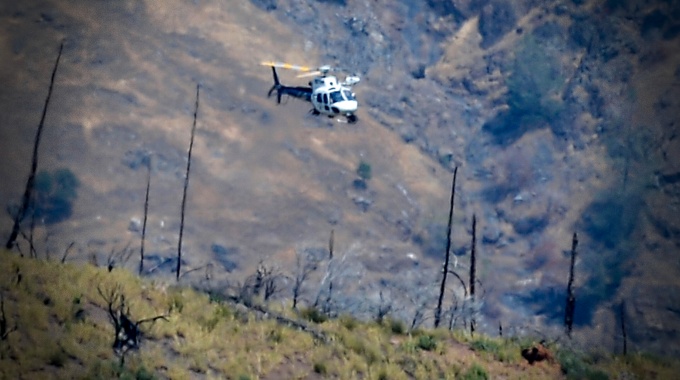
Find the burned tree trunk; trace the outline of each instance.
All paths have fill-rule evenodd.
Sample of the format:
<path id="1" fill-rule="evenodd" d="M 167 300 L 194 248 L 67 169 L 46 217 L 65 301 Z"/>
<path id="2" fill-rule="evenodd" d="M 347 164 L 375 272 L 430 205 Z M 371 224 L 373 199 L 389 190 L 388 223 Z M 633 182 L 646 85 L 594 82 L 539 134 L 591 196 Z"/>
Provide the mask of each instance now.
<path id="1" fill-rule="evenodd" d="M 568 284 L 567 289 L 567 294 L 565 312 L 565 318 L 564 320 L 566 332 L 568 337 L 571 338 L 571 334 L 572 330 L 575 307 L 575 296 L 573 291 L 574 271 L 577 244 L 578 244 L 577 234 L 574 232 L 572 241 L 571 258 Z"/>
<path id="2" fill-rule="evenodd" d="M 197 84 L 196 89 L 196 96 L 195 109 L 193 117 L 193 123 L 191 133 L 190 143 L 188 152 L 187 165 L 185 177 L 181 207 L 180 232 L 179 233 L 178 248 L 176 272 L 176 280 L 179 281 L 181 269 L 182 243 L 184 223 L 186 202 L 191 163 L 191 159 L 193 146 L 196 127 L 197 114 L 199 105 L 199 93 L 200 85 Z"/>
<path id="3" fill-rule="evenodd" d="M 4 293 L 0 292 L 0 341 L 5 341 L 12 332 L 16 331 L 18 327 L 15 322 L 14 327 L 10 327 L 5 313 L 4 304 Z"/>
<path id="4" fill-rule="evenodd" d="M 475 299 L 475 287 L 476 265 L 476 217 L 473 213 L 472 224 L 472 235 L 471 252 L 470 273 L 469 284 L 471 305 L 474 307 Z M 474 308 L 471 317 L 470 328 L 471 335 L 474 335 L 476 321 L 475 321 Z"/>
<path id="5" fill-rule="evenodd" d="M 625 301 L 622 301 L 620 305 L 619 311 L 621 323 L 621 327 L 623 340 L 623 355 L 626 356 L 627 354 L 627 333 L 625 321 Z"/>
<path id="6" fill-rule="evenodd" d="M 323 310 L 325 314 L 329 315 L 331 307 L 332 300 L 333 282 L 333 278 L 332 273 L 329 279 L 329 287 L 327 297 L 325 301 Z M 329 272 L 331 271 L 331 267 L 333 259 L 334 239 L 334 230 L 331 230 L 329 241 Z"/>
<path id="7" fill-rule="evenodd" d="M 150 322 L 154 322 L 159 319 L 168 320 L 166 315 L 160 315 L 135 321 L 131 318 L 129 307 L 126 303 L 125 297 L 119 284 L 114 287 L 106 291 L 97 285 L 97 290 L 101 297 L 107 304 L 106 309 L 110 321 L 114 328 L 114 341 L 111 347 L 123 357 L 128 350 L 138 349 L 142 335 L 141 325 Z"/>
<path id="8" fill-rule="evenodd" d="M 303 257 L 303 253 L 298 251 L 296 254 L 296 264 L 295 279 L 293 287 L 293 303 L 292 308 L 297 309 L 298 302 L 302 293 L 302 288 L 304 283 L 307 279 L 311 273 L 317 269 L 318 263 L 316 260 L 310 260 L 309 255 L 307 257 Z"/>
<path id="9" fill-rule="evenodd" d="M 6 245 L 7 250 L 13 248 L 19 232 L 21 223 L 26 215 L 31 202 L 38 162 L 38 156 L 41 137 L 48 107 L 50 100 L 59 63 L 63 48 L 63 41 L 60 46 L 57 58 L 52 73 L 47 95 L 41 117 L 35 137 L 34 142 L 31 167 L 23 196 L 21 205 L 14 218 L 14 224 Z"/>
<path id="10" fill-rule="evenodd" d="M 451 235 L 453 215 L 455 194 L 455 188 L 457 172 L 457 166 L 454 171 L 451 193 L 449 213 L 448 219 L 446 244 L 445 259 L 443 267 L 443 274 L 437 306 L 435 311 L 434 322 L 434 327 L 438 328 L 441 320 L 442 306 L 445 293 L 450 257 L 451 243 Z"/>
<path id="11" fill-rule="evenodd" d="M 147 183 L 145 195 L 144 211 L 141 240 L 140 254 L 139 275 L 142 275 L 144 268 L 144 260 L 145 240 L 146 230 L 148 215 L 148 209 L 150 188 L 151 166 L 151 158 L 149 155 L 147 162 Z"/>

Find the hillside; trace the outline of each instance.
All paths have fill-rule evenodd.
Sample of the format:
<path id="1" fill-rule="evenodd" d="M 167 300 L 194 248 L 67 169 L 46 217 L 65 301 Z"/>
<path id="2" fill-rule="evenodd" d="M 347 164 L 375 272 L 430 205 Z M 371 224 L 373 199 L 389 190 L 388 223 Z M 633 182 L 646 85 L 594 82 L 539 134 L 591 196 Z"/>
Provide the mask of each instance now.
<path id="1" fill-rule="evenodd" d="M 25 186 L 35 134 L 60 42 L 65 42 L 40 148 L 34 224 L 25 219 L 15 252 L 55 260 L 67 253 L 67 261 L 138 269 L 148 163 L 150 179 L 144 277 L 170 282 L 177 263 L 180 210 L 196 88 L 201 88 L 182 247 L 183 284 L 221 289 L 237 292 L 262 265 L 275 273 L 279 290 L 272 299 L 289 303 L 301 259 L 320 264 L 301 289 L 300 302 L 305 307 L 326 296 L 323 285 L 334 284 L 329 313 L 369 320 L 387 304 L 390 317 L 410 324 L 429 326 L 440 280 L 453 168 L 459 167 L 452 239 L 452 269 L 462 276 L 469 270 L 473 215 L 477 221 L 479 298 L 471 303 L 463 286 L 450 282 L 446 301 L 447 317 L 459 330 L 473 313 L 482 331 L 493 335 L 501 324 L 507 334 L 523 338 L 536 332 L 552 341 L 561 336 L 572 233 L 577 232 L 575 343 L 609 352 L 621 353 L 620 315 L 628 319 L 630 352 L 650 352 L 670 356 L 680 355 L 679 264 L 680 151 L 678 133 L 680 13 L 677 2 L 596 1 L 442 1 L 406 2 L 267 0 L 239 1 L 114 1 L 94 2 L 35 0 L 0 4 L 0 178 L 0 199 L 8 212 L 0 220 L 0 237 L 6 240 Z M 290 99 L 280 106 L 265 96 L 273 78 L 263 59 L 311 65 L 332 64 L 358 74 L 359 123 L 352 125 L 308 114 L 309 105 Z M 279 73 L 286 84 L 303 85 L 293 72 Z M 336 255 L 332 265 L 327 256 L 331 235 Z"/>
<path id="2" fill-rule="evenodd" d="M 99 268 L 86 264 L 62 264 L 58 262 L 23 258 L 4 252 L 0 266 L 3 333 L 0 343 L 0 378 L 153 378 L 304 379 L 336 378 L 349 379 L 403 379 L 460 378 L 469 379 L 502 378 L 512 379 L 601 378 L 607 373 L 636 378 L 670 378 L 678 370 L 677 365 L 639 356 L 613 358 L 606 355 L 594 358 L 555 346 L 557 362 L 529 364 L 520 357 L 520 350 L 531 345 L 532 341 L 512 339 L 505 340 L 478 335 L 472 338 L 461 332 L 419 330 L 407 333 L 402 324 L 388 319 L 381 323 L 364 323 L 347 316 L 332 320 L 315 319 L 310 313 L 299 316 L 280 306 L 272 306 L 288 318 L 307 328 L 312 334 L 273 319 L 275 312 L 265 315 L 181 286 L 169 286 L 158 281 L 144 280 L 124 270 Z M 114 325 L 108 314 L 108 301 L 113 301 L 114 311 L 122 298 L 124 303 L 123 312 L 135 322 L 158 315 L 165 318 L 139 325 L 142 332 L 137 349 L 113 349 Z"/>

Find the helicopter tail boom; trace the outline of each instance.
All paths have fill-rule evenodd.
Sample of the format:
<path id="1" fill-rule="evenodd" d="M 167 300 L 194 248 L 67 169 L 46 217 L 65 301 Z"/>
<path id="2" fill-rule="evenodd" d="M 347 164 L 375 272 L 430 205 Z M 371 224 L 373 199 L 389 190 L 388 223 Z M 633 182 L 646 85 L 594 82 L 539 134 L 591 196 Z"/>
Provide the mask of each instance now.
<path id="1" fill-rule="evenodd" d="M 277 103 L 280 104 L 282 96 L 285 95 L 291 96 L 302 99 L 306 101 L 311 101 L 312 88 L 306 87 L 294 87 L 282 85 L 279 80 L 276 70 L 273 65 L 272 68 L 274 83 L 270 89 L 268 93 L 269 98 L 275 90 L 277 94 Z"/>

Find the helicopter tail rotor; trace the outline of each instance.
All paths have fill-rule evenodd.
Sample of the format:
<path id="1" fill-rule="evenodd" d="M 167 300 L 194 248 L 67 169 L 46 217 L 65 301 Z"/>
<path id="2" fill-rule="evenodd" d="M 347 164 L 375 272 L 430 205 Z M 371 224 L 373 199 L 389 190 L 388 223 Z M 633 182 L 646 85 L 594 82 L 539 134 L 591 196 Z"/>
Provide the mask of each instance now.
<path id="1" fill-rule="evenodd" d="M 275 90 L 277 91 L 277 103 L 279 104 L 281 103 L 282 91 L 282 86 L 280 83 L 276 70 L 274 66 L 272 66 L 272 68 L 274 83 L 272 87 L 270 89 L 268 93 L 268 97 L 270 97 Z"/>

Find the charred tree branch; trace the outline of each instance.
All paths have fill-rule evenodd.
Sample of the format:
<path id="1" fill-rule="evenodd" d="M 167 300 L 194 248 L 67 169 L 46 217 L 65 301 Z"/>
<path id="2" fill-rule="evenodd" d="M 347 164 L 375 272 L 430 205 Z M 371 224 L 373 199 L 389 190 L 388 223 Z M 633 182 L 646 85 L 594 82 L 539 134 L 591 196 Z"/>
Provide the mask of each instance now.
<path id="1" fill-rule="evenodd" d="M 451 244 L 451 235 L 453 215 L 455 196 L 455 188 L 457 172 L 457 166 L 454 171 L 452 186 L 451 190 L 450 205 L 448 219 L 446 244 L 445 259 L 443 269 L 443 274 L 438 301 L 434 317 L 434 327 L 438 328 L 441 320 L 442 305 L 445 294 L 447 276 L 449 271 L 449 267 Z"/>
<path id="2" fill-rule="evenodd" d="M 183 192 L 183 196 L 181 206 L 181 215 L 178 248 L 176 272 L 176 278 L 179 282 L 181 269 L 182 247 L 183 230 L 184 228 L 185 211 L 190 172 L 192 151 L 193 148 L 197 116 L 199 105 L 199 95 L 200 85 L 197 84 L 196 89 L 196 98 L 190 142 L 188 153 L 187 164 Z"/>
<path id="3" fill-rule="evenodd" d="M 63 41 L 60 46 L 57 58 L 52 73 L 47 95 L 38 127 L 36 132 L 33 149 L 31 168 L 22 199 L 22 203 L 19 210 L 15 216 L 13 227 L 10 235 L 6 244 L 7 249 L 12 249 L 19 233 L 20 225 L 28 210 L 31 202 L 38 162 L 38 156 L 41 137 L 48 107 L 52 93 L 55 79 L 60 59 L 63 49 Z"/>
<path id="4" fill-rule="evenodd" d="M 575 259 L 577 254 L 576 250 L 578 243 L 577 233 L 574 233 L 572 242 L 571 257 L 568 283 L 567 290 L 567 294 L 565 312 L 565 326 L 567 335 L 570 339 L 572 330 L 574 314 L 575 310 L 575 296 L 573 290 L 574 273 Z"/>

